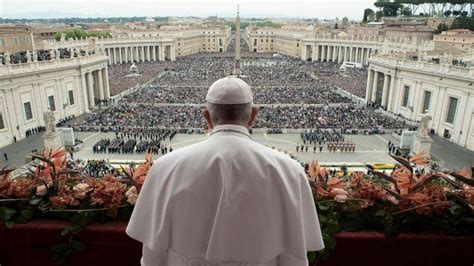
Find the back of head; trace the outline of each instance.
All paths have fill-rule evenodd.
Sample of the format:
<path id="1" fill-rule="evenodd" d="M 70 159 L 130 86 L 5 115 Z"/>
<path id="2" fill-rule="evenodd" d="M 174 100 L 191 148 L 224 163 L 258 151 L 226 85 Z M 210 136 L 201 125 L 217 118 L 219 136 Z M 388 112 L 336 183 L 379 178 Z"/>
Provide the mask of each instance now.
<path id="1" fill-rule="evenodd" d="M 206 106 L 207 110 L 205 110 L 204 115 L 208 123 L 210 128 L 212 128 L 217 125 L 228 124 L 232 124 L 241 125 L 247 127 L 251 126 L 257 113 L 257 108 L 253 106 L 253 95 L 250 87 L 244 80 L 234 77 L 225 77 L 214 82 L 210 87 L 206 96 L 207 105 Z"/>

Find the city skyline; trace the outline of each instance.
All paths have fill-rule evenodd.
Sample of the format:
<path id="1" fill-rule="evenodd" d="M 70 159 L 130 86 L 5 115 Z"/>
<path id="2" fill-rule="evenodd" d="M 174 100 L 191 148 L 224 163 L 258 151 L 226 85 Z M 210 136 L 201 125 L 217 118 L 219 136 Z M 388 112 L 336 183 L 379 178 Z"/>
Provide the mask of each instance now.
<path id="1" fill-rule="evenodd" d="M 363 0 L 329 1 L 325 0 L 288 2 L 289 1 L 276 1 L 261 0 L 257 2 L 252 2 L 248 0 L 232 1 L 223 2 L 214 0 L 198 1 L 181 0 L 175 1 L 152 1 L 142 0 L 138 2 L 116 2 L 108 0 L 92 1 L 71 1 L 63 2 L 55 0 L 49 1 L 42 1 L 30 0 L 24 1 L 2 0 L 0 4 L 0 16 L 4 18 L 27 18 L 31 19 L 42 18 L 85 17 L 109 17 L 158 16 L 175 16 L 182 17 L 191 16 L 204 17 L 216 15 L 220 17 L 231 17 L 235 16 L 236 5 L 240 5 L 242 18 L 256 17 L 311 18 L 330 19 L 346 17 L 353 20 L 361 20 L 364 8 L 374 8 L 373 1 Z"/>

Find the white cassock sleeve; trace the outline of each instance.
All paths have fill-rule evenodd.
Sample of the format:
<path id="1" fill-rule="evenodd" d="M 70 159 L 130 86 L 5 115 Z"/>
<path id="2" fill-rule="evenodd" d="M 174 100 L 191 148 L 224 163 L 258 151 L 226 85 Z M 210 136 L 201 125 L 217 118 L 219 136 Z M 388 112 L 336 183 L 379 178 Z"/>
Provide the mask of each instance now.
<path id="1" fill-rule="evenodd" d="M 154 251 L 150 249 L 144 244 L 143 243 L 142 251 L 141 266 L 166 266 L 166 253 L 161 253 Z"/>
<path id="2" fill-rule="evenodd" d="M 324 243 L 323 241 L 315 204 L 311 189 L 306 174 L 303 173 L 301 180 L 301 202 L 303 218 L 304 233 L 307 251 L 315 251 L 324 249 Z"/>

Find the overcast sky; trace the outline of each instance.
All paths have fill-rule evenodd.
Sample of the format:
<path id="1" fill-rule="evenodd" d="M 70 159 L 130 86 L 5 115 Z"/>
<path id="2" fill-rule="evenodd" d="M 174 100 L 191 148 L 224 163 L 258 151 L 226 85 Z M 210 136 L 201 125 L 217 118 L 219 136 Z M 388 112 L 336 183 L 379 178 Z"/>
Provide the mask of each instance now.
<path id="1" fill-rule="evenodd" d="M 58 16 L 54 13 L 75 14 L 80 14 L 88 16 L 102 16 L 106 17 L 115 16 L 205 16 L 213 15 L 226 16 L 234 16 L 237 4 L 239 3 L 242 17 L 262 16 L 281 17 L 279 16 L 295 17 L 328 18 L 342 17 L 346 16 L 352 19 L 361 20 L 365 8 L 373 8 L 374 0 L 298 0 L 294 2 L 286 0 L 282 1 L 259 0 L 255 1 L 249 0 L 206 0 L 200 1 L 194 0 L 130 0 L 126 1 L 121 0 L 0 0 L 0 16 L 7 17 L 14 15 L 16 17 L 41 13 L 45 16 Z"/>

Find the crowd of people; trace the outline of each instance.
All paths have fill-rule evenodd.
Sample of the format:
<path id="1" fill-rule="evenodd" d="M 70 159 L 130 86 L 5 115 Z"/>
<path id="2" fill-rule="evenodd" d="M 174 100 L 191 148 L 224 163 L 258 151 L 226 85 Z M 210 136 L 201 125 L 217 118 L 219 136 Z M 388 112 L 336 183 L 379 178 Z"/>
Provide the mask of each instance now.
<path id="1" fill-rule="evenodd" d="M 144 153 L 146 152 L 156 154 L 165 154 L 172 151 L 172 147 L 167 145 L 164 141 L 172 141 L 178 132 L 176 129 L 144 128 L 134 128 L 128 129 L 120 128 L 116 128 L 114 139 L 106 138 L 100 139 L 93 147 L 93 153 Z"/>
<path id="2" fill-rule="evenodd" d="M 296 146 L 296 151 L 307 152 L 312 145 L 313 153 L 317 153 L 318 148 L 321 153 L 325 144 L 329 152 L 341 151 L 342 152 L 355 152 L 355 144 L 351 141 L 346 141 L 342 130 L 330 129 L 331 130 L 318 129 L 314 129 L 306 130 L 300 133 L 302 144 L 298 143 Z"/>
<path id="3" fill-rule="evenodd" d="M 260 106 L 258 118 L 255 123 L 254 128 L 288 128 L 303 129 L 310 128 L 333 129 L 341 129 L 345 131 L 355 129 L 361 130 L 392 129 L 403 128 L 405 125 L 402 120 L 394 120 L 371 111 L 364 106 L 352 105 L 325 106 L 301 105 L 271 106 Z M 101 128 L 115 128 L 131 124 L 133 128 L 151 128 L 155 127 L 174 128 L 205 128 L 206 124 L 202 116 L 202 111 L 204 107 L 201 105 L 161 105 L 153 106 L 138 104 L 121 103 L 111 107 L 106 110 L 88 117 L 81 122 L 75 125 L 75 129 L 79 131 L 92 131 L 101 130 Z"/>
<path id="4" fill-rule="evenodd" d="M 173 151 L 172 146 L 166 144 L 164 141 L 155 139 L 156 140 L 144 140 L 138 141 L 135 139 L 129 139 L 117 138 L 113 139 L 107 138 L 103 138 L 96 143 L 93 147 L 93 153 L 110 153 L 127 154 L 140 153 L 165 154 Z"/>
<path id="5" fill-rule="evenodd" d="M 351 103 L 350 99 L 335 92 L 332 88 L 321 81 L 317 81 L 311 85 L 305 86 L 256 86 L 252 87 L 254 99 L 254 103 L 259 104 L 321 104 L 344 103 Z M 157 84 L 150 84 L 141 87 L 137 90 L 124 97 L 123 101 L 128 103 L 145 104 L 179 103 L 198 104 L 204 103 L 208 87 L 204 86 L 161 86 Z"/>
<path id="6" fill-rule="evenodd" d="M 337 129 L 341 134 L 374 133 L 382 133 L 386 129 L 397 129 L 406 127 L 403 119 L 392 119 L 376 113 L 371 108 L 352 104 L 351 99 L 341 95 L 335 88 L 339 87 L 361 97 L 365 96 L 367 69 L 347 68 L 345 72 L 339 70 L 340 64 L 334 63 L 306 62 L 285 57 L 274 57 L 270 54 L 264 55 L 248 52 L 241 60 L 242 78 L 251 85 L 254 95 L 254 103 L 261 104 L 258 117 L 255 123 L 254 128 L 267 128 L 269 133 L 280 133 L 282 129 L 306 129 L 310 128 L 327 129 Z M 137 65 L 141 77 L 131 77 L 127 76 L 131 64 L 121 64 L 109 67 L 109 72 L 112 94 L 117 94 L 137 84 L 141 84 L 137 89 L 125 96 L 117 103 L 74 124 L 74 128 L 79 131 L 128 132 L 158 128 L 195 131 L 201 133 L 206 126 L 202 113 L 208 88 L 213 82 L 232 73 L 234 67 L 233 50 L 234 43 L 230 42 L 228 52 L 211 54 L 203 53 L 177 58 L 175 62 L 159 62 L 141 63 Z M 344 140 L 334 140 L 334 135 L 327 135 L 326 131 L 316 131 L 310 142 L 323 145 L 328 142 L 344 143 Z M 134 138 L 137 142 L 130 142 L 134 149 L 142 150 L 154 145 L 153 139 L 147 140 Z M 161 77 L 150 82 L 150 78 L 162 73 Z M 125 139 L 125 136 L 116 136 L 116 139 Z M 245 42 L 241 39 L 241 45 L 245 47 Z M 351 145 L 343 145 L 342 151 L 346 147 Z M 217 54 L 224 56 L 211 56 Z"/>
<path id="7" fill-rule="evenodd" d="M 372 112 L 364 107 L 356 105 L 342 105 L 338 106 L 290 106 L 260 107 L 260 113 L 255 125 L 256 128 L 302 128 L 341 129 L 345 130 L 354 129 L 365 129 L 369 130 L 382 128 L 387 129 L 403 128 L 405 126 L 403 120 L 394 120 L 379 114 Z"/>
<path id="8" fill-rule="evenodd" d="M 139 84 L 143 84 L 155 77 L 160 73 L 166 70 L 169 65 L 169 62 L 144 62 L 137 65 L 138 69 L 139 75 L 128 76 L 130 71 L 131 63 L 118 64 L 109 66 L 108 69 L 110 92 L 111 96 L 119 94 Z"/>
<path id="9" fill-rule="evenodd" d="M 348 68 L 344 71 L 340 71 L 340 64 L 328 62 L 323 64 L 321 63 L 311 64 L 312 69 L 319 79 L 323 80 L 329 84 L 340 88 L 352 94 L 365 99 L 365 94 L 367 82 L 368 71 L 366 67 L 360 68 Z"/>

